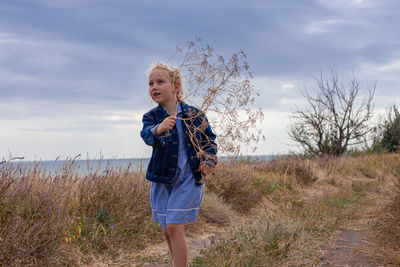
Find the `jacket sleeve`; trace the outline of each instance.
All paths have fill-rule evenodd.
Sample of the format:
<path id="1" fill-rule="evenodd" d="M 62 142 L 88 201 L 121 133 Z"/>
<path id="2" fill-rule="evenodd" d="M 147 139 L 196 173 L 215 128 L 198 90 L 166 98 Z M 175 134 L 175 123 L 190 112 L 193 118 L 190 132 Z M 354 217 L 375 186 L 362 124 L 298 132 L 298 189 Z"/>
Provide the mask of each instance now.
<path id="1" fill-rule="evenodd" d="M 201 142 L 203 151 L 205 152 L 205 155 L 203 155 L 203 162 L 213 166 L 217 164 L 217 149 L 216 136 L 211 127 L 205 114 L 202 114 L 201 119 L 206 126 L 202 134 Z"/>
<path id="2" fill-rule="evenodd" d="M 143 127 L 140 134 L 142 138 L 147 145 L 160 148 L 165 147 L 168 141 L 168 139 L 170 135 L 169 131 L 168 131 L 158 137 L 155 133 L 160 123 L 157 122 L 153 116 L 152 116 L 148 113 L 146 113 L 143 117 L 142 121 L 143 123 Z"/>

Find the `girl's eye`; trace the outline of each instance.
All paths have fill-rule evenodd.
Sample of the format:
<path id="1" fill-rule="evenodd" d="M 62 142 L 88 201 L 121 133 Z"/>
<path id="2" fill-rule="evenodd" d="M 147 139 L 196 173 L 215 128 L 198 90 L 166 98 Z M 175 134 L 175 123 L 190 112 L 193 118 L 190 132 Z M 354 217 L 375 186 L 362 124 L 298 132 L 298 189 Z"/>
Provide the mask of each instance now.
<path id="1" fill-rule="evenodd" d="M 152 86 L 153 84 L 153 82 L 149 82 L 149 86 Z"/>
<path id="2" fill-rule="evenodd" d="M 163 80 L 159 80 L 158 83 L 163 83 L 164 81 Z"/>

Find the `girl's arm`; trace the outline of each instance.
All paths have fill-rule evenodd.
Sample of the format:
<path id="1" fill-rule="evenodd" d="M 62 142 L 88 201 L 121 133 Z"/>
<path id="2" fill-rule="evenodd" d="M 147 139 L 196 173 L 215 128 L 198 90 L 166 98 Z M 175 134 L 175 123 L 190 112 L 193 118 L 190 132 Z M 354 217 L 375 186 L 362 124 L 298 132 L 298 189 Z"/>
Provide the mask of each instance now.
<path id="1" fill-rule="evenodd" d="M 149 112 L 144 115 L 142 120 L 143 124 L 143 127 L 140 134 L 142 138 L 147 145 L 160 148 L 165 147 L 168 141 L 170 135 L 171 134 L 167 131 L 173 128 L 173 124 L 170 128 L 171 123 L 171 119 L 167 119 L 172 116 L 166 118 L 160 123 L 156 120 L 155 115 Z M 163 126 L 160 128 L 161 124 Z"/>
<path id="2" fill-rule="evenodd" d="M 176 117 L 174 116 L 169 116 L 165 118 L 162 123 L 160 123 L 156 129 L 155 133 L 158 137 L 159 136 L 163 134 L 169 130 L 173 129 L 174 126 L 176 122 Z"/>

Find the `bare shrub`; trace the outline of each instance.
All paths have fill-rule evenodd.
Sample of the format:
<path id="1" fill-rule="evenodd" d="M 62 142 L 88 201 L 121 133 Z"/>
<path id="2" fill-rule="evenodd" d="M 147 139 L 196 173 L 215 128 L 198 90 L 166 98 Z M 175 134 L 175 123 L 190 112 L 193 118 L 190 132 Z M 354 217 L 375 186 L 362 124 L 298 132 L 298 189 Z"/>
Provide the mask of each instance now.
<path id="1" fill-rule="evenodd" d="M 348 147 L 363 144 L 365 136 L 373 130 L 368 124 L 372 116 L 373 108 L 372 102 L 375 90 L 375 84 L 372 88 L 368 88 L 368 94 L 364 100 L 360 101 L 360 94 L 361 84 L 353 74 L 346 85 L 340 78 L 336 70 L 332 68 L 330 73 L 325 77 L 321 71 L 319 76 L 315 78 L 316 87 L 311 89 L 304 89 L 303 94 L 308 106 L 304 109 L 298 109 L 293 112 L 292 118 L 293 122 L 289 127 L 288 132 L 291 138 L 302 147 L 305 153 L 315 155 L 329 154 L 339 156 L 346 152 Z"/>
<path id="2" fill-rule="evenodd" d="M 246 60 L 246 55 L 244 51 L 240 51 L 227 58 L 214 54 L 214 49 L 208 45 L 200 47 L 201 41 L 199 37 L 193 42 L 189 41 L 185 50 L 177 47 L 177 54 L 183 54 L 183 58 L 177 68 L 183 73 L 186 81 L 186 87 L 184 101 L 200 109 L 203 113 L 192 114 L 202 121 L 199 127 L 194 127 L 183 118 L 190 131 L 190 137 L 196 148 L 199 157 L 207 156 L 206 151 L 202 151 L 202 147 L 213 144 L 206 140 L 199 138 L 199 133 L 203 133 L 208 124 L 203 114 L 206 113 L 209 121 L 217 135 L 218 151 L 228 155 L 238 155 L 241 151 L 242 144 L 248 148 L 255 149 L 254 144 L 264 139 L 258 124 L 263 120 L 263 114 L 261 109 L 252 109 L 251 107 L 259 93 L 250 82 L 252 75 L 249 71 L 249 66 Z"/>

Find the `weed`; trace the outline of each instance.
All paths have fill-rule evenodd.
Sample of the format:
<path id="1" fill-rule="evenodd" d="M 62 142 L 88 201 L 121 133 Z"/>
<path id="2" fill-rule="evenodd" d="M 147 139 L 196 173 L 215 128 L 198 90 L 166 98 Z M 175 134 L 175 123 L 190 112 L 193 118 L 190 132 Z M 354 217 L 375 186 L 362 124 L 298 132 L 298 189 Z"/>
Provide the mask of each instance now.
<path id="1" fill-rule="evenodd" d="M 296 241 L 296 231 L 289 228 L 287 223 L 273 222 L 266 218 L 262 218 L 245 227 L 240 227 L 233 232 L 231 237 L 222 240 L 208 249 L 201 251 L 201 255 L 197 258 L 193 259 L 190 266 L 264 266 L 273 265 L 279 261 L 279 259 L 286 257 L 291 248 L 291 244 Z"/>

